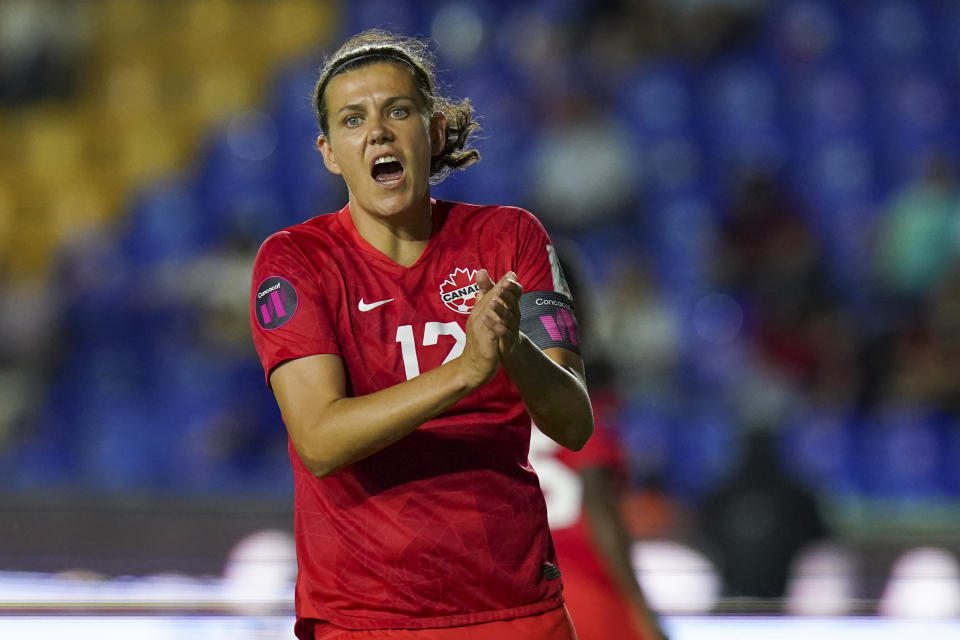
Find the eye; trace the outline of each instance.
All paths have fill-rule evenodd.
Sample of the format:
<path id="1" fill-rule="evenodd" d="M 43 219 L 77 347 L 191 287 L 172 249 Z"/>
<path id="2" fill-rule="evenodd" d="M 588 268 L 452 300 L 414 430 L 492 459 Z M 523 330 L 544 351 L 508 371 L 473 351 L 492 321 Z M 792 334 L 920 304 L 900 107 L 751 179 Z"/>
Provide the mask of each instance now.
<path id="1" fill-rule="evenodd" d="M 359 125 L 361 120 L 359 115 L 354 114 L 346 117 L 343 122 L 346 127 L 353 128 Z"/>
<path id="2" fill-rule="evenodd" d="M 407 116 L 409 112 L 408 107 L 394 106 L 389 112 L 390 117 L 397 118 L 403 118 Z"/>

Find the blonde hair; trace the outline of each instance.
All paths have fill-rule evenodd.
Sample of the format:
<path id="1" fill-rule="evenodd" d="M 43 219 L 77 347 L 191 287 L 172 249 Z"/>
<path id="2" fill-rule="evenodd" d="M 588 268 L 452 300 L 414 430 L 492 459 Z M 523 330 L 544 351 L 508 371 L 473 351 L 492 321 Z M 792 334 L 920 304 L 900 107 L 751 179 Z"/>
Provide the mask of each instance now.
<path id="1" fill-rule="evenodd" d="M 357 34 L 340 46 L 338 50 L 326 59 L 314 90 L 313 105 L 322 135 L 328 137 L 329 127 L 325 91 L 330 80 L 339 74 L 378 62 L 388 62 L 404 66 L 410 70 L 428 117 L 440 112 L 446 117 L 446 139 L 442 151 L 431 158 L 430 177 L 433 184 L 439 183 L 452 171 L 464 168 L 480 160 L 480 153 L 469 145 L 471 135 L 481 127 L 473 118 L 473 108 L 468 98 L 456 101 L 437 94 L 433 55 L 424 41 L 395 34 L 382 30 L 372 29 Z"/>

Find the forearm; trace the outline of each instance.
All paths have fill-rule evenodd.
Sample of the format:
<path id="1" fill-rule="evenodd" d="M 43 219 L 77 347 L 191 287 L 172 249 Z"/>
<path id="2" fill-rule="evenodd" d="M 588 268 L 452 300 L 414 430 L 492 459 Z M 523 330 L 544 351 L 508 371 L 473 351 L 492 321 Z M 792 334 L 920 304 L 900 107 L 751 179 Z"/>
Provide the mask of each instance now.
<path id="1" fill-rule="evenodd" d="M 283 413 L 297 453 L 310 471 L 321 478 L 374 453 L 403 438 L 427 421 L 440 415 L 476 388 L 469 383 L 455 360 L 412 379 L 367 395 L 355 397 L 338 397 L 319 407 L 305 408 L 299 415 L 286 415 L 297 413 L 292 409 Z"/>
<path id="2" fill-rule="evenodd" d="M 593 432 L 593 412 L 583 376 L 582 368 L 561 365 L 536 346 L 522 332 L 513 350 L 502 362 L 507 374 L 520 392 L 527 409 L 538 428 L 555 441 L 567 448 L 575 451 L 582 448 Z M 561 348 L 548 351 L 562 352 Z"/>

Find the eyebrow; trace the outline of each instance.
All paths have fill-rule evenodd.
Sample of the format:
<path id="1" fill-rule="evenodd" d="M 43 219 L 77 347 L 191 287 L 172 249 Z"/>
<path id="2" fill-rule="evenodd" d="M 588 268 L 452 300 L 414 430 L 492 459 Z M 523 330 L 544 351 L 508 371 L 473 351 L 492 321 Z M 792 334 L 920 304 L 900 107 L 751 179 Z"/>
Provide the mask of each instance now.
<path id="1" fill-rule="evenodd" d="M 414 97 L 406 95 L 398 95 L 396 96 L 392 96 L 383 101 L 383 107 L 389 106 L 398 101 L 407 100 L 416 103 L 417 101 Z M 362 112 L 366 111 L 365 105 L 361 103 L 351 103 L 344 106 L 337 110 L 336 114 L 339 114 L 345 111 L 358 111 Z"/>

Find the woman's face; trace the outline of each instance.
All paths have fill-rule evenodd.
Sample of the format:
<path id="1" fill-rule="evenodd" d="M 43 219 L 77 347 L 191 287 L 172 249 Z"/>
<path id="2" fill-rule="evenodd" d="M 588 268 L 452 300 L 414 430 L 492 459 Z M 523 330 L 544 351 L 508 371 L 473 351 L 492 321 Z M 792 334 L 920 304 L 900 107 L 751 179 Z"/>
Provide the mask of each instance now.
<path id="1" fill-rule="evenodd" d="M 406 214 L 418 214 L 429 209 L 422 208 L 429 202 L 429 176 L 431 157 L 443 149 L 444 121 L 442 117 L 429 119 L 410 70 L 400 64 L 385 62 L 369 65 L 337 75 L 327 85 L 325 94 L 329 134 L 318 141 L 327 169 L 343 177 L 349 190 L 351 213 L 397 219 Z"/>

